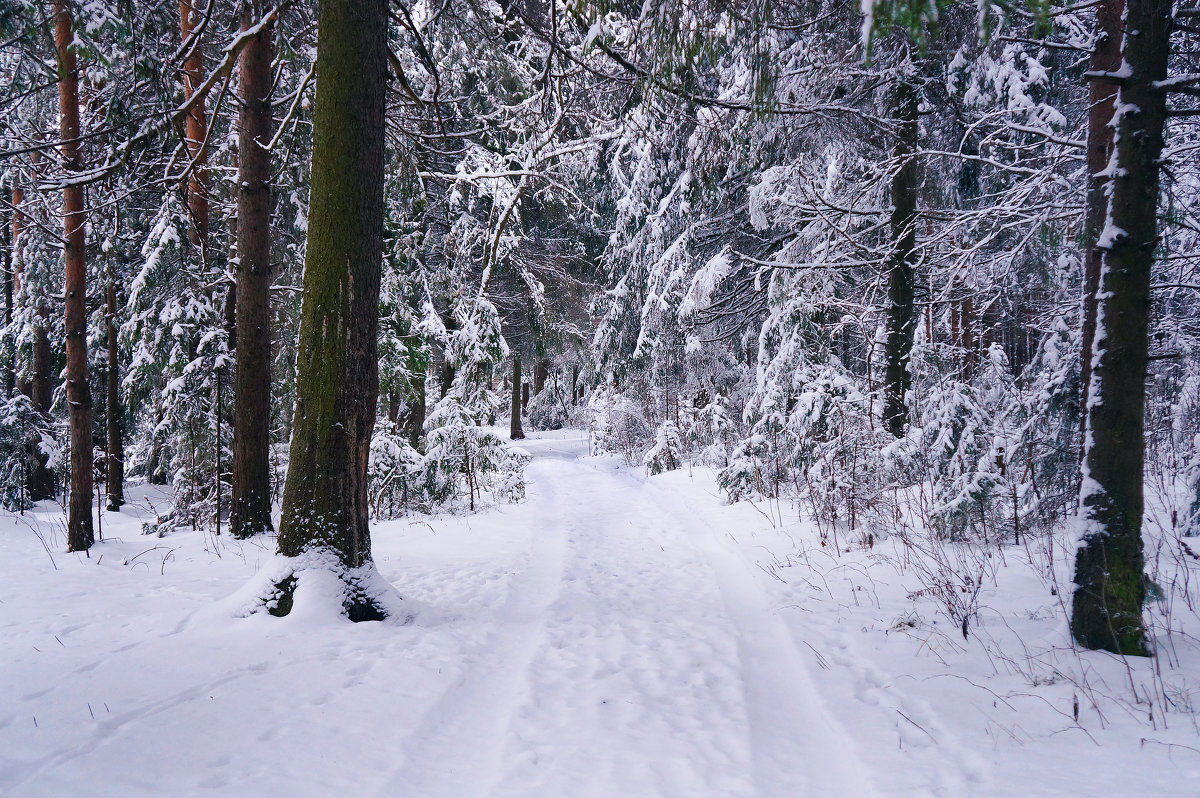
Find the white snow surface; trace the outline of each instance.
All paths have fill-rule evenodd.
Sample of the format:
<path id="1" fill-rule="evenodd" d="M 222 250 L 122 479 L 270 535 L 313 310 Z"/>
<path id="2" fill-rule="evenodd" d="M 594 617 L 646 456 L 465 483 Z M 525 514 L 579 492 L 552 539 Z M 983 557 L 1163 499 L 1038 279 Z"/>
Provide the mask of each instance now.
<path id="1" fill-rule="evenodd" d="M 130 506 L 104 516 L 104 539 L 86 556 L 66 553 L 61 507 L 53 504 L 0 520 L 0 796 L 338 796 L 608 798 L 940 796 L 1200 796 L 1200 742 L 1193 713 L 1151 720 L 1125 692 L 1152 675 L 1150 664 L 1070 651 L 1058 602 L 1022 564 L 1016 546 L 985 591 L 977 630 L 968 641 L 918 596 L 911 575 L 892 565 L 893 538 L 868 547 L 822 545 L 815 529 L 767 506 L 722 504 L 711 471 L 687 468 L 650 478 L 609 458 L 589 458 L 585 433 L 533 433 L 528 499 L 471 516 L 417 517 L 376 525 L 373 539 L 377 568 L 411 607 L 411 623 L 356 623 L 310 606 L 281 620 L 264 614 L 240 617 L 237 608 L 277 563 L 270 537 L 241 542 L 184 529 L 161 538 L 141 536 L 139 523 L 167 501 L 160 489 L 135 485 Z M 1163 663 L 1165 690 L 1184 702 L 1200 678 L 1194 656 Z M 996 657 L 1004 640 L 1012 660 Z"/>

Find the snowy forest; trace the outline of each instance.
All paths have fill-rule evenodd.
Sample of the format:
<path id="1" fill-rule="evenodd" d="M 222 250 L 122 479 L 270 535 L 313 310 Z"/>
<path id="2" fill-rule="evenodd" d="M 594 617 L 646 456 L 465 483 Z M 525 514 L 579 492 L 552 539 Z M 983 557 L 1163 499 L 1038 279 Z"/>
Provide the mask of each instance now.
<path id="1" fill-rule="evenodd" d="M 0 794 L 526 796 L 530 797 L 1200 795 L 1200 5 L 1181 0 L 726 0 L 0 0 Z"/>

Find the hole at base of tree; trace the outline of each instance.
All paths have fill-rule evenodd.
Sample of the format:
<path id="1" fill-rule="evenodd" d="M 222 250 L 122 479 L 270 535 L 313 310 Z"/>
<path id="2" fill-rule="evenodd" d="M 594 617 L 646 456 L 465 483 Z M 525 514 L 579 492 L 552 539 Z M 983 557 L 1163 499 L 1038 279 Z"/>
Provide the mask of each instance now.
<path id="1" fill-rule="evenodd" d="M 386 620 L 387 614 L 376 602 L 361 596 L 351 596 L 343 605 L 347 616 L 352 622 L 381 621 Z"/>
<path id="2" fill-rule="evenodd" d="M 289 576 L 276 584 L 274 597 L 266 601 L 265 605 L 270 615 L 277 617 L 286 617 L 292 609 L 295 589 L 297 581 L 296 576 Z"/>

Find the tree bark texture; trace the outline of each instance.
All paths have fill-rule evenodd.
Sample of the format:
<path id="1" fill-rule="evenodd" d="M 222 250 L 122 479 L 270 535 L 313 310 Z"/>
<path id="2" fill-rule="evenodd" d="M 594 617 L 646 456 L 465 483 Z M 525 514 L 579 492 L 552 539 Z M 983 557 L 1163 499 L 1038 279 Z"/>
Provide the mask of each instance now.
<path id="1" fill-rule="evenodd" d="M 207 260 L 206 253 L 209 224 L 207 157 L 206 140 L 208 135 L 205 103 L 202 98 L 192 108 L 185 121 L 185 138 L 189 156 L 192 163 L 187 190 L 189 213 L 192 222 L 189 230 L 191 241 L 200 251 L 203 260 Z M 184 63 L 184 90 L 185 100 L 190 99 L 205 79 L 203 54 L 199 44 L 195 43 L 188 58 Z M 181 41 L 186 43 L 198 26 L 201 16 L 197 0 L 179 0 Z"/>
<path id="2" fill-rule="evenodd" d="M 272 28 L 268 26 L 240 51 L 241 106 L 239 122 L 238 258 L 236 264 L 236 357 L 231 532 L 240 539 L 272 529 L 269 450 L 271 369 L 270 288 L 272 276 L 270 258 L 271 191 L 269 186 L 271 163 L 270 154 L 264 147 L 272 136 Z M 243 5 L 242 30 L 253 26 L 265 11 L 249 1 Z"/>
<path id="3" fill-rule="evenodd" d="M 916 202 L 919 182 L 915 155 L 918 133 L 918 88 L 911 78 L 900 79 L 893 90 L 893 118 L 898 121 L 898 135 L 893 154 L 898 166 L 891 182 L 891 197 L 893 208 L 890 221 L 893 250 L 888 269 L 885 358 L 884 421 L 890 432 L 898 438 L 903 436 L 907 420 L 905 397 L 911 385 L 910 362 L 916 324 L 914 302 L 914 265 L 916 258 Z"/>
<path id="4" fill-rule="evenodd" d="M 1102 78 L 1099 74 L 1117 72 L 1121 62 L 1121 18 L 1125 9 L 1125 0 L 1099 0 L 1096 10 L 1096 44 L 1089 61 L 1089 72 L 1094 74 L 1089 83 L 1086 152 L 1088 178 L 1084 227 L 1085 257 L 1083 275 L 1081 344 L 1081 380 L 1080 429 L 1082 434 L 1086 426 L 1086 410 L 1091 381 L 1092 351 L 1096 328 L 1096 296 L 1099 286 L 1102 261 L 1102 252 L 1097 243 L 1104 227 L 1108 208 L 1106 189 L 1108 182 L 1107 168 L 1111 160 L 1113 144 L 1113 129 L 1111 125 L 1115 109 L 1117 86 L 1113 81 Z"/>
<path id="5" fill-rule="evenodd" d="M 1096 245 L 1103 257 L 1096 300 L 1096 329 L 1093 347 L 1081 486 L 1081 510 L 1084 526 L 1076 562 L 1071 629 L 1080 645 L 1126 654 L 1145 654 L 1147 646 L 1142 612 L 1145 594 L 1142 536 L 1145 382 L 1147 375 L 1151 269 L 1158 242 L 1159 159 L 1163 148 L 1166 113 L 1165 91 L 1155 85 L 1167 77 L 1172 6 L 1169 0 L 1135 0 L 1128 4 L 1123 45 L 1124 79 L 1118 91 L 1115 142 L 1107 224 Z"/>
<path id="6" fill-rule="evenodd" d="M 521 357 L 514 353 L 512 368 L 512 382 L 510 408 L 510 439 L 515 440 L 524 439 L 525 435 L 522 428 L 521 413 L 522 408 L 521 397 Z"/>
<path id="7" fill-rule="evenodd" d="M 120 360 L 116 319 L 119 310 L 115 277 L 110 263 L 106 293 L 106 334 L 107 356 L 106 391 L 106 436 L 107 440 L 106 475 L 108 497 L 107 510 L 118 511 L 125 502 L 123 494 L 124 470 L 123 426 L 122 422 L 123 410 L 120 394 Z"/>
<path id="8" fill-rule="evenodd" d="M 66 353 L 67 357 L 67 395 L 70 435 L 70 491 L 68 515 L 68 551 L 86 551 L 94 542 L 92 514 L 93 468 L 92 445 L 92 405 L 89 384 L 86 331 L 87 326 L 84 193 L 82 185 L 68 185 L 63 191 Z M 54 36 L 57 52 L 59 77 L 60 154 L 67 172 L 78 172 L 81 166 L 79 144 L 80 129 L 77 70 L 72 19 L 62 0 L 53 0 Z"/>
<path id="9" fill-rule="evenodd" d="M 386 0 L 323 0 L 319 9 L 310 214 L 298 352 L 297 397 L 279 540 L 279 553 L 293 557 L 310 547 L 334 550 L 348 567 L 358 567 L 370 560 L 366 473 L 378 391 L 377 334 L 383 234 L 384 113 L 387 13 Z"/>

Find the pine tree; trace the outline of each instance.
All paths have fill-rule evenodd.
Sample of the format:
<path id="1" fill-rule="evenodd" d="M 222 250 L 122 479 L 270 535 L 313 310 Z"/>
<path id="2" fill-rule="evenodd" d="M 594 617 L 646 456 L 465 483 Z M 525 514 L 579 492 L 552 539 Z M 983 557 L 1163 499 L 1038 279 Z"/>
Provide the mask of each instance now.
<path id="1" fill-rule="evenodd" d="M 272 126 L 272 26 L 266 26 L 245 45 L 240 55 L 241 104 L 239 115 L 239 162 L 237 230 L 238 256 L 236 267 L 236 359 L 231 530 L 234 537 L 246 537 L 272 529 L 270 484 L 271 308 L 270 293 L 271 275 L 270 250 L 271 192 L 270 188 L 271 156 L 265 145 L 270 141 Z M 264 11 L 259 3 L 246 2 L 242 14 L 243 31 L 254 25 Z"/>
<path id="2" fill-rule="evenodd" d="M 92 411 L 87 354 L 87 335 L 84 190 L 82 185 L 69 183 L 70 173 L 81 170 L 78 77 L 72 19 L 62 0 L 54 0 L 52 11 L 59 75 L 60 151 L 69 179 L 63 191 L 66 344 L 67 356 L 67 395 L 70 423 L 70 495 L 68 519 L 68 551 L 87 551 L 94 542 L 92 518 L 93 463 L 92 442 Z"/>
<path id="3" fill-rule="evenodd" d="M 1092 348 L 1080 503 L 1084 526 L 1076 562 L 1071 629 L 1080 645 L 1126 654 L 1148 653 L 1142 610 L 1145 596 L 1142 530 L 1146 382 L 1148 361 L 1151 269 L 1159 242 L 1158 197 L 1167 108 L 1163 83 L 1168 73 L 1172 4 L 1164 0 L 1130 0 L 1126 16 L 1121 70 L 1111 77 L 1119 82 L 1107 225 L 1096 242 L 1103 259 L 1096 297 L 1096 330 Z"/>

